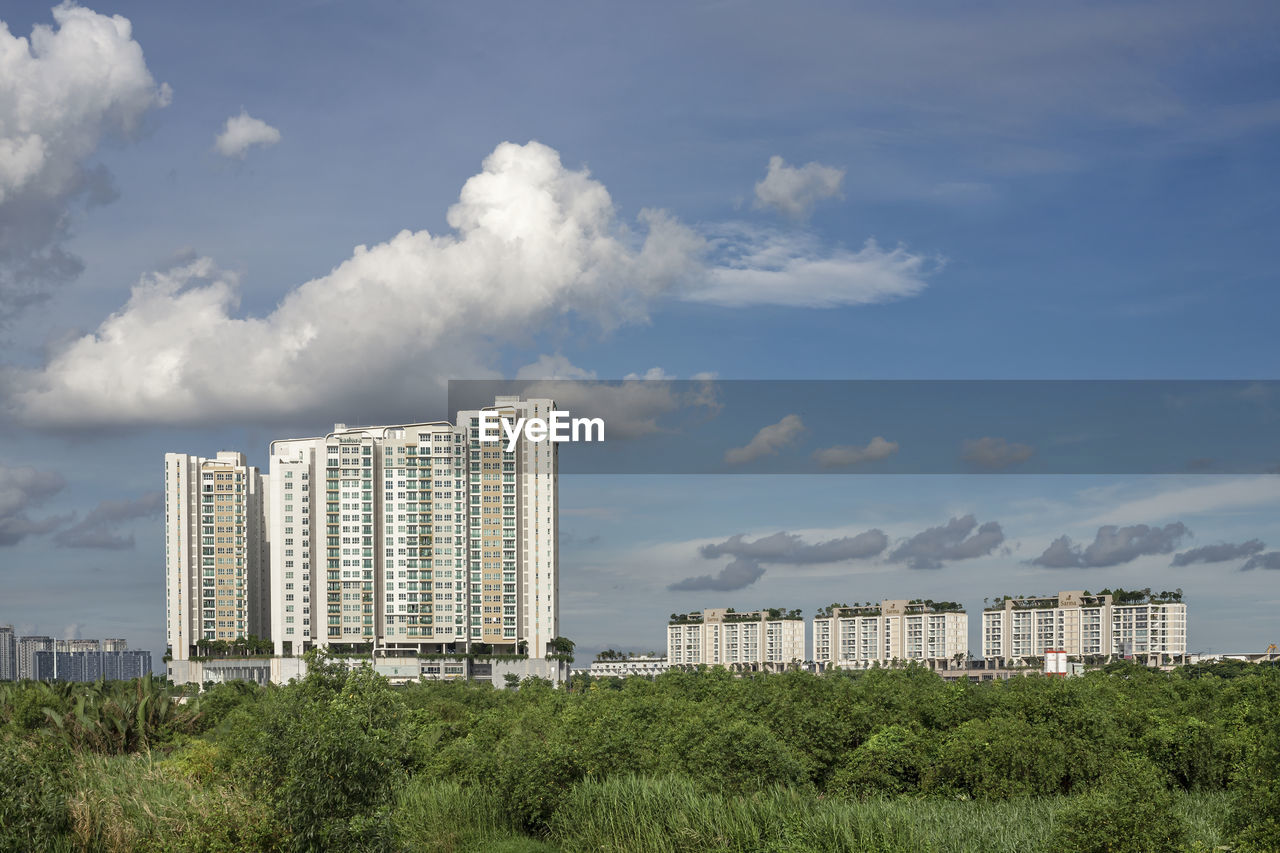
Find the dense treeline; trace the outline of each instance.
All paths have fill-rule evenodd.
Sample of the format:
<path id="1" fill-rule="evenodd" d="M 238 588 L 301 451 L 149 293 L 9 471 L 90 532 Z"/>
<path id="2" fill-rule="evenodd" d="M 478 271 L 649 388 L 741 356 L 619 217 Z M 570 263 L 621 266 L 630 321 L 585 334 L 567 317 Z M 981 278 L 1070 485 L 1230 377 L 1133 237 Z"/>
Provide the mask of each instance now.
<path id="1" fill-rule="evenodd" d="M 1280 667 L 1195 667 L 1168 675 L 1125 664 L 1075 679 L 1020 678 L 1000 683 L 948 684 L 929 671 L 913 669 L 815 676 L 801 672 L 736 679 L 723 672 L 671 673 L 656 679 L 576 679 L 567 691 L 533 679 L 506 691 L 462 683 L 391 687 L 374 673 L 316 660 L 309 677 L 281 689 L 225 684 L 180 704 L 158 683 L 0 686 L 0 849 L 299 850 L 1118 850 L 1280 850 Z"/>

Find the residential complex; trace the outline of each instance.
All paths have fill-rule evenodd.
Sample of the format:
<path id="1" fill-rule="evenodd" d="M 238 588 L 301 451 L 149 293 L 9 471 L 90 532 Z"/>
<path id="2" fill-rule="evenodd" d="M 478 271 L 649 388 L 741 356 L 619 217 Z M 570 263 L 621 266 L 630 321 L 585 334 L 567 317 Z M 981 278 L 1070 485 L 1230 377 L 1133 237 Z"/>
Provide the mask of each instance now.
<path id="1" fill-rule="evenodd" d="M 53 651 L 38 651 L 34 653 L 34 676 L 36 680 L 51 681 L 92 682 L 100 679 L 111 680 L 127 680 L 139 678 L 152 671 L 151 652 L 142 650 L 93 651 Z"/>
<path id="2" fill-rule="evenodd" d="M 457 421 L 352 428 L 340 423 L 322 437 L 281 439 L 270 443 L 269 473 L 258 478 L 262 500 L 231 505 L 260 513 L 256 523 L 236 518 L 236 580 L 244 559 L 244 612 L 264 612 L 260 619 L 237 621 L 227 635 L 209 629 L 209 611 L 187 623 L 194 590 L 221 578 L 201 564 L 202 579 L 192 573 L 192 558 L 221 557 L 194 551 L 221 543 L 194 539 L 222 534 L 220 511 L 192 525 L 197 502 L 183 507 L 182 518 L 170 517 L 169 578 L 170 648 L 188 655 L 201 639 L 228 639 L 254 633 L 273 639 L 276 654 L 300 654 L 313 647 L 373 647 L 388 653 L 455 652 L 480 644 L 541 658 L 559 630 L 557 452 L 554 442 L 533 442 L 523 435 L 508 452 L 505 442 L 480 441 L 481 410 L 458 412 Z M 192 464 L 203 477 L 207 460 L 173 454 L 165 457 L 169 478 L 188 477 L 165 492 L 174 498 L 205 498 L 192 484 Z M 547 418 L 554 401 L 499 397 L 486 410 L 503 419 Z M 246 481 L 252 475 L 241 455 L 232 455 Z M 251 553 L 259 556 L 260 576 L 250 570 Z"/>
<path id="3" fill-rule="evenodd" d="M 968 615 L 956 602 L 936 602 L 925 600 L 884 600 L 879 603 L 851 607 L 834 605 L 824 610 L 813 622 L 813 660 L 818 663 L 844 668 L 867 668 L 898 662 L 924 662 L 936 666 L 966 660 L 968 656 Z"/>
<path id="4" fill-rule="evenodd" d="M 0 626 L 0 681 L 29 680 L 93 681 L 100 679 L 125 680 L 139 677 L 151 671 L 150 651 L 129 651 L 124 639 L 79 639 L 57 640 L 44 636 L 16 636 L 12 626 Z"/>
<path id="5" fill-rule="evenodd" d="M 1069 657 L 1133 657 L 1158 662 L 1164 657 L 1186 655 L 1186 607 L 1179 596 L 1143 596 L 1144 600 L 1131 601 L 1128 594 L 1122 603 L 1116 603 L 1111 594 L 1090 594 L 1084 591 L 1061 591 L 1056 596 L 1006 598 L 983 612 L 982 653 L 985 659 L 1007 662 L 1044 657 L 1047 651 L 1062 651 Z"/>
<path id="6" fill-rule="evenodd" d="M 173 660 L 185 660 L 197 653 L 197 645 L 209 641 L 224 641 L 252 635 L 267 636 L 271 630 L 268 608 L 268 545 L 264 528 L 266 477 L 247 463 L 244 453 L 224 451 L 211 458 L 175 453 L 165 454 L 166 641 Z"/>
<path id="7" fill-rule="evenodd" d="M 699 612 L 673 616 L 668 626 L 668 661 L 670 666 L 715 665 L 743 668 L 761 667 L 769 664 L 782 665 L 806 661 L 805 625 L 799 610 L 764 610 L 739 613 L 730 608 L 724 609 L 710 608 Z"/>

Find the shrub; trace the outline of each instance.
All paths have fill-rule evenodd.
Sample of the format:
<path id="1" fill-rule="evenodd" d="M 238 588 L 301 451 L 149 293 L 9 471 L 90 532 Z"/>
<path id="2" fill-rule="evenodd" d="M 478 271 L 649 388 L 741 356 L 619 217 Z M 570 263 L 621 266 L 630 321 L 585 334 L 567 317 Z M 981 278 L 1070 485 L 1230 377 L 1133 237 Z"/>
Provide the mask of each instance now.
<path id="1" fill-rule="evenodd" d="M 882 727 L 848 756 L 847 760 L 833 773 L 826 790 L 832 794 L 865 799 L 874 796 L 894 795 L 917 790 L 922 776 L 931 762 L 931 757 L 925 740 L 908 728 L 896 724 Z"/>
<path id="2" fill-rule="evenodd" d="M 1186 842 L 1189 827 L 1176 809 L 1164 774 L 1144 756 L 1123 753 L 1097 784 L 1085 793 L 1071 798 L 1059 813 L 1049 843 L 1049 849 L 1066 853 L 1143 853 L 1177 850 Z"/>
<path id="3" fill-rule="evenodd" d="M 1265 738 L 1237 784 L 1238 788 L 1229 821 L 1231 834 L 1241 850 L 1249 853 L 1280 850 L 1280 730 L 1273 728 Z"/>
<path id="4" fill-rule="evenodd" d="M 957 790 L 981 798 L 995 798 L 1062 793 L 1066 772 L 1065 749 L 1052 730 L 1031 724 L 1018 718 L 970 720 L 957 728 L 941 746 L 934 783 L 940 788 Z"/>

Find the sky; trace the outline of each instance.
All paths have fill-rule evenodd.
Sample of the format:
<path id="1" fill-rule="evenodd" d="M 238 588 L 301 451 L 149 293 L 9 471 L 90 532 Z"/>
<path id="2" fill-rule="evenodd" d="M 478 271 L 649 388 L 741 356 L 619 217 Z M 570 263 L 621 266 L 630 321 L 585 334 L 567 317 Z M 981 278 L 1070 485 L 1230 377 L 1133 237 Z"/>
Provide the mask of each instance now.
<path id="1" fill-rule="evenodd" d="M 247 4 L 5 3 L 0 55 L 0 624 L 58 636 L 120 636 L 160 657 L 164 647 L 162 453 L 241 449 L 262 466 L 270 439 L 325 432 L 332 423 L 392 423 L 447 416 L 449 379 L 640 380 L 618 416 L 680 447 L 681 425 L 714 419 L 716 474 L 602 472 L 561 477 L 561 630 L 581 648 L 661 649 L 668 614 L 711 606 L 803 608 L 886 597 L 956 599 L 970 606 L 973 652 L 984 597 L 1122 586 L 1186 591 L 1192 651 L 1257 651 L 1276 640 L 1280 579 L 1280 482 L 1275 437 L 1280 200 L 1280 11 L 1273 3 L 977 3 L 949 9 L 900 3 Z M 717 408 L 689 389 L 732 380 L 842 380 L 1239 380 L 1230 406 L 1206 397 L 1185 403 L 1221 429 L 1179 448 L 1179 464 L 1145 469 L 1113 446 L 1105 464 L 1055 468 L 1049 421 L 931 401 L 918 420 L 824 419 L 823 407 Z M 1160 417 L 1126 423 L 1130 448 L 1164 448 L 1170 431 Z M 1118 413 L 1077 409 L 1066 432 L 1107 432 Z"/>

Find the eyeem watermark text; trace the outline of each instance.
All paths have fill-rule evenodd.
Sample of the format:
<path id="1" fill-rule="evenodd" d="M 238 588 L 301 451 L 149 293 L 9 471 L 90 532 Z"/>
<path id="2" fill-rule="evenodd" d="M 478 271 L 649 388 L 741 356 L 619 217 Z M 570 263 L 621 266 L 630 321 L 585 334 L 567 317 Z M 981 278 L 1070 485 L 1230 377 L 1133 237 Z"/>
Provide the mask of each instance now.
<path id="1" fill-rule="evenodd" d="M 604 423 L 603 418 L 572 418 L 570 412 L 562 410 L 552 410 L 547 419 L 519 417 L 514 423 L 495 411 L 481 410 L 478 416 L 479 442 L 484 443 L 499 442 L 506 438 L 506 452 L 513 452 L 521 436 L 536 444 L 546 440 L 554 442 L 588 442 L 605 440 Z"/>

